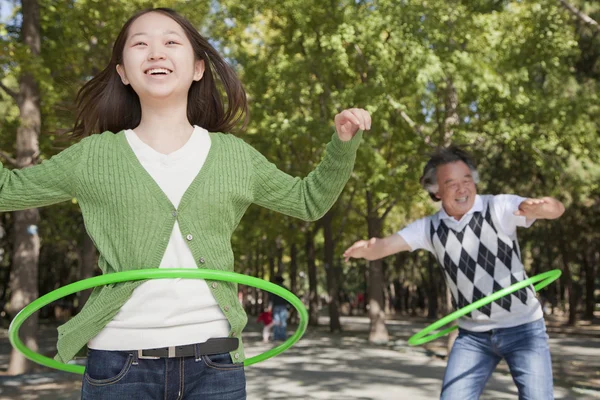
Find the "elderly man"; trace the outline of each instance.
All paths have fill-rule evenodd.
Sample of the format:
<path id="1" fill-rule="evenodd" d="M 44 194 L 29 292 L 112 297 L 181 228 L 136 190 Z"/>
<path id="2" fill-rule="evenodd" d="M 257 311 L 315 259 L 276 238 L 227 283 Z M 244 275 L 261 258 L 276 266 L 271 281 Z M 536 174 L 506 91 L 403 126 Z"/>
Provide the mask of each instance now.
<path id="1" fill-rule="evenodd" d="M 556 219 L 564 213 L 564 206 L 558 200 L 548 197 L 529 199 L 513 195 L 477 195 L 478 173 L 469 155 L 457 147 L 443 148 L 435 153 L 425 166 L 421 184 L 434 201 L 441 201 L 441 209 L 436 213 L 418 220 L 388 237 L 357 241 L 344 252 L 345 259 L 358 258 L 373 260 L 404 251 L 427 250 L 435 255 L 444 272 L 446 282 L 452 293 L 454 306 L 460 308 L 527 278 L 522 261 L 517 236 L 517 227 L 530 227 L 536 219 Z M 553 385 L 551 361 L 543 313 L 532 287 L 527 287 L 497 300 L 459 319 L 459 334 L 450 354 L 441 391 L 441 399 L 478 399 L 488 379 L 498 363 L 505 358 L 518 389 L 520 399 L 553 399 Z"/>

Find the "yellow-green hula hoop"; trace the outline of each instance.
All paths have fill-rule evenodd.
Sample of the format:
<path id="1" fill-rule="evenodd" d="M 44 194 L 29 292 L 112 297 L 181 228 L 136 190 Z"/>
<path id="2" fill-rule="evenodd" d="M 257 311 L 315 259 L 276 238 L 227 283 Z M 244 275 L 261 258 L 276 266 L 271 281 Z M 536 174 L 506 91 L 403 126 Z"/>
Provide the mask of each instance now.
<path id="1" fill-rule="evenodd" d="M 491 294 L 448 315 L 428 326 L 410 338 L 408 344 L 412 346 L 420 345 L 436 339 L 449 333 L 458 327 L 455 325 L 436 333 L 430 334 L 429 333 L 440 328 L 461 317 L 504 296 L 508 295 L 528 286 L 537 283 L 534 287 L 538 290 L 546 286 L 560 277 L 562 273 L 559 269 L 548 271 L 516 283 L 508 287 Z"/>
<path id="2" fill-rule="evenodd" d="M 204 269 L 142 269 L 138 270 L 108 274 L 79 281 L 57 289 L 35 300 L 20 311 L 13 320 L 9 328 L 9 339 L 13 347 L 19 351 L 27 358 L 39 364 L 52 368 L 68 372 L 83 374 L 86 369 L 82 366 L 62 363 L 38 353 L 28 348 L 19 338 L 19 330 L 24 321 L 35 312 L 54 301 L 71 294 L 94 287 L 121 282 L 152 279 L 177 278 L 200 279 L 223 281 L 247 285 L 262 289 L 277 295 L 289 302 L 298 312 L 300 319 L 298 327 L 294 334 L 283 343 L 263 353 L 245 360 L 243 365 L 248 366 L 278 355 L 296 343 L 305 332 L 308 321 L 308 313 L 302 302 L 291 292 L 280 286 L 258 278 L 232 272 Z"/>

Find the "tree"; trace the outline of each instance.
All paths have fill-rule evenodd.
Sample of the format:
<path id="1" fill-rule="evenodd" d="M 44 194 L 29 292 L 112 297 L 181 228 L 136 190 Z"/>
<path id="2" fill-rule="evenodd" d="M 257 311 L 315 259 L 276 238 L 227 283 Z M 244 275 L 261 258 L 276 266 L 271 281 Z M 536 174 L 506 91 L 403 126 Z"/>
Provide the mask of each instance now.
<path id="1" fill-rule="evenodd" d="M 13 165 L 17 168 L 26 168 L 36 164 L 39 154 L 39 148 L 38 139 L 41 127 L 40 93 L 38 82 L 33 71 L 36 59 L 40 55 L 41 41 L 41 32 L 39 16 L 39 6 L 37 0 L 22 0 L 22 22 L 20 36 L 23 45 L 22 49 L 26 55 L 27 64 L 21 65 L 21 72 L 18 79 L 19 83 L 18 92 L 14 92 L 2 84 L 2 89 L 13 98 L 19 108 L 20 118 L 20 125 L 17 131 L 16 144 L 16 154 Z M 15 247 L 12 259 L 13 263 L 10 286 L 11 296 L 8 307 L 9 313 L 14 314 L 38 297 L 37 279 L 40 242 L 38 233 L 39 213 L 37 209 L 32 209 L 13 212 L 14 224 L 13 230 Z M 37 349 L 36 333 L 37 321 L 37 315 L 33 315 L 25 322 L 21 330 L 23 341 L 29 348 Z M 13 349 L 11 355 L 8 373 L 12 375 L 22 374 L 28 370 L 28 362 L 25 357 Z"/>
<path id="2" fill-rule="evenodd" d="M 27 168 L 59 151 L 56 134 L 73 125 L 74 115 L 70 112 L 73 108 L 75 93 L 82 83 L 98 72 L 98 66 L 107 63 L 113 40 L 127 15 L 139 9 L 154 6 L 160 2 L 143 1 L 103 3 L 84 1 L 21 0 L 21 8 L 15 8 L 15 15 L 3 29 L 4 33 L 0 40 L 5 52 L 1 54 L 0 92 L 11 99 L 18 110 L 18 118 L 14 118 L 10 111 L 3 110 L 2 135 L 0 158 L 16 168 Z M 10 296 L 7 310 L 11 316 L 38 297 L 38 265 L 40 254 L 40 236 L 38 228 L 41 224 L 39 210 L 15 211 L 12 216 L 13 250 L 11 257 Z M 27 346 L 35 350 L 37 346 L 35 335 L 37 324 L 37 314 L 28 319 L 21 329 L 22 339 Z M 23 374 L 29 368 L 26 359 L 13 349 L 8 374 Z M 179 8 L 195 11 L 192 20 L 198 23 L 208 11 L 207 5 L 199 2 L 189 2 Z M 9 137 L 16 141 L 14 157 L 4 146 Z M 89 253 L 82 264 L 89 266 Z M 162 1 L 162 5 L 178 5 L 175 1 L 166 3 Z M 62 140 L 60 146 L 68 145 L 68 140 Z M 92 252 L 88 244 L 87 253 Z M 39 135 L 43 132 L 53 134 Z"/>

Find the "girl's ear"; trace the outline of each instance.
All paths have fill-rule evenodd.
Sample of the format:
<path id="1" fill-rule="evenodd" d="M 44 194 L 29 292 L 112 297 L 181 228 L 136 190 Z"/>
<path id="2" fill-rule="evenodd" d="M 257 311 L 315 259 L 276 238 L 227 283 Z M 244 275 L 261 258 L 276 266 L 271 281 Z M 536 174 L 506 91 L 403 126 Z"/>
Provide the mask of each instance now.
<path id="1" fill-rule="evenodd" d="M 196 81 L 200 81 L 203 76 L 205 69 L 205 65 L 204 60 L 197 60 L 195 63 L 195 67 L 193 80 Z"/>
<path id="2" fill-rule="evenodd" d="M 121 65 L 119 64 L 117 65 L 116 66 L 116 70 L 120 77 L 124 85 L 129 85 L 130 83 L 128 79 L 127 78 L 125 71 Z"/>

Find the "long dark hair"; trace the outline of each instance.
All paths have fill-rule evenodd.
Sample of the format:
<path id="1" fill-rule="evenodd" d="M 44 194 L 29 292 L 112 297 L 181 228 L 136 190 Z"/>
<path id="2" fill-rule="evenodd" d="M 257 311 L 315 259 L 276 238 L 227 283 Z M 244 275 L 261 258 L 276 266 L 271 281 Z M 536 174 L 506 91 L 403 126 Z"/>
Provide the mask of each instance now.
<path id="1" fill-rule="evenodd" d="M 139 98 L 131 86 L 123 84 L 116 70 L 116 66 L 123 63 L 123 51 L 131 24 L 142 15 L 152 12 L 160 13 L 169 17 L 181 26 L 191 43 L 196 59 L 205 61 L 205 71 L 201 80 L 193 82 L 188 93 L 187 116 L 190 123 L 215 132 L 230 132 L 239 124 L 245 127 L 248 121 L 248 108 L 246 94 L 242 84 L 234 71 L 208 41 L 194 27 L 188 20 L 170 8 L 156 8 L 142 11 L 131 17 L 124 25 L 115 41 L 110 61 L 106 68 L 82 87 L 79 91 L 76 99 L 78 114 L 72 133 L 73 137 L 81 137 L 106 131 L 118 132 L 122 130 L 136 127 L 141 122 L 141 108 Z M 226 104 L 219 89 L 217 78 L 226 94 Z"/>

